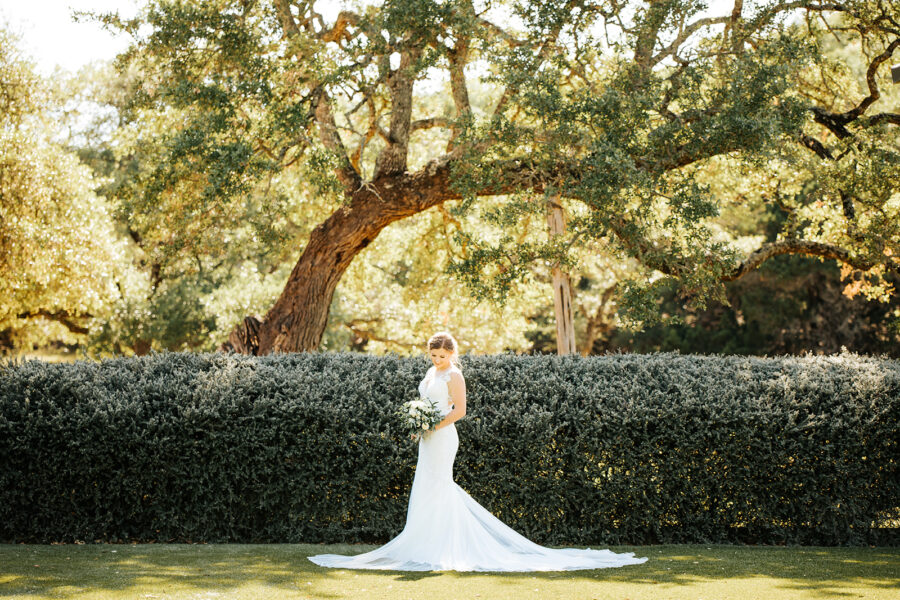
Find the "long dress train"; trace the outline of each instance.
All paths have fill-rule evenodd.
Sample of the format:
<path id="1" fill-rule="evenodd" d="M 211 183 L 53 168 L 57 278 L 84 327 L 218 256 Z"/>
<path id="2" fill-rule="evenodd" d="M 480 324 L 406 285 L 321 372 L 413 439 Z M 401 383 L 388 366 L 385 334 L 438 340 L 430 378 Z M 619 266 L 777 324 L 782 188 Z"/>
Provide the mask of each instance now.
<path id="1" fill-rule="evenodd" d="M 609 550 L 577 549 L 552 549 L 532 542 L 505 524 L 479 504 L 452 479 L 452 470 L 459 442 L 455 425 L 451 424 L 420 438 L 417 464 L 411 490 L 405 527 L 396 537 L 377 549 L 354 556 L 325 554 L 308 557 L 317 565 L 336 568 L 411 571 L 546 571 L 595 569 L 643 563 L 647 558 L 636 558 L 633 553 L 615 553 Z M 432 365 L 419 387 L 420 393 L 437 403 L 444 415 L 451 410 L 447 383 L 453 367 L 443 372 L 436 372 Z"/>

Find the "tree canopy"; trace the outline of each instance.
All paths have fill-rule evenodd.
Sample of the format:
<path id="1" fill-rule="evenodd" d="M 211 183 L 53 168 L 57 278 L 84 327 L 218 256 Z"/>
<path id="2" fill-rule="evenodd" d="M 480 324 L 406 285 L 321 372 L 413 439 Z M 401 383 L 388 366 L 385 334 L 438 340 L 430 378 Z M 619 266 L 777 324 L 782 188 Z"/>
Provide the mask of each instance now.
<path id="1" fill-rule="evenodd" d="M 573 265 L 579 252 L 601 245 L 617 256 L 635 260 L 643 269 L 616 289 L 632 322 L 650 324 L 661 317 L 655 309 L 658 291 L 673 284 L 690 304 L 724 299 L 722 283 L 743 276 L 773 256 L 790 253 L 838 260 L 871 295 L 892 293 L 884 275 L 898 270 L 897 131 L 900 117 L 885 106 L 882 91 L 890 58 L 900 43 L 898 7 L 885 0 L 733 2 L 726 10 L 693 0 L 525 2 L 402 0 L 345 7 L 334 15 L 316 13 L 314 2 L 282 0 L 151 1 L 135 19 L 100 18 L 134 35 L 135 43 L 120 63 L 137 69 L 127 117 L 137 123 L 157 119 L 168 125 L 142 141 L 143 167 L 122 191 L 132 225 L 145 232 L 166 231 L 154 247 L 161 264 L 191 247 L 217 253 L 222 225 L 248 223 L 262 239 L 278 239 L 285 196 L 269 195 L 262 211 L 245 212 L 248 195 L 297 164 L 326 214 L 305 244 L 281 294 L 263 318 L 247 317 L 231 336 L 230 346 L 245 352 L 310 349 L 320 345 L 336 285 L 353 260 L 388 224 L 446 203 L 454 219 L 484 207 L 484 198 L 504 197 L 486 213 L 503 230 L 527 214 L 543 213 L 550 198 L 559 198 L 571 216 L 565 237 L 485 239 L 460 229 L 453 242 L 460 251 L 449 270 L 478 297 L 506 302 L 512 287 L 538 263 Z M 716 162 L 734 177 L 746 168 L 779 173 L 773 188 L 753 191 L 754 199 L 789 214 L 773 237 L 753 248 L 735 243 L 737 233 L 718 222 L 724 199 L 702 174 Z M 847 41 L 846 57 L 827 51 L 827 36 Z M 854 85 L 848 61 L 851 54 L 865 72 L 861 87 Z M 435 88 L 444 94 L 444 103 L 433 102 Z"/>
<path id="2" fill-rule="evenodd" d="M 92 172 L 58 140 L 52 117 L 61 111 L 60 96 L 55 88 L 35 74 L 35 67 L 21 54 L 19 40 L 6 29 L 0 26 L 0 348 L 25 347 L 59 340 L 73 342 L 89 333 L 88 318 L 108 318 L 124 294 L 123 287 L 140 285 L 139 277 L 131 265 L 132 256 L 114 226 L 109 203 L 93 191 L 95 181 Z"/>

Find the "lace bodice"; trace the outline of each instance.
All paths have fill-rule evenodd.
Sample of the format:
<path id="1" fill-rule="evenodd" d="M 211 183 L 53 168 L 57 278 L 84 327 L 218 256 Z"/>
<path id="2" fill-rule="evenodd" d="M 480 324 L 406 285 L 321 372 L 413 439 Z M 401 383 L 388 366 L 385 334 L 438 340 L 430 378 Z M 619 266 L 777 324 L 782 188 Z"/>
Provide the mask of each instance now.
<path id="1" fill-rule="evenodd" d="M 431 366 L 427 372 L 424 378 L 420 383 L 418 389 L 420 395 L 434 401 L 437 405 L 442 416 L 444 416 L 452 410 L 452 402 L 450 398 L 448 385 L 452 371 L 460 372 L 456 366 L 452 366 L 444 372 L 437 372 L 434 366 Z"/>

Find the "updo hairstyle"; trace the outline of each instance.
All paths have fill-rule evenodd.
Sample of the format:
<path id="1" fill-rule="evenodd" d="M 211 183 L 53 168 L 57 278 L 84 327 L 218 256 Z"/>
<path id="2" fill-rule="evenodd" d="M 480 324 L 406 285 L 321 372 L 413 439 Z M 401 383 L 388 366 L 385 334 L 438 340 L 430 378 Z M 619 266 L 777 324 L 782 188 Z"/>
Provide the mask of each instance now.
<path id="1" fill-rule="evenodd" d="M 436 333 L 429 338 L 428 343 L 428 349 L 431 350 L 442 349 L 450 352 L 450 360 L 453 365 L 459 367 L 458 345 L 455 339 L 449 332 L 442 331 Z"/>

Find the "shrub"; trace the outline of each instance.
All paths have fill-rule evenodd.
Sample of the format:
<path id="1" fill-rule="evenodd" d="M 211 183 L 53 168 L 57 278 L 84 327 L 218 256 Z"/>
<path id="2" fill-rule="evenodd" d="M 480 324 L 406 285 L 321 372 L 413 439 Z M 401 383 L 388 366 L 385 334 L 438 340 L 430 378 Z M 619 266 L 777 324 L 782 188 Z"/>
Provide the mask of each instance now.
<path id="1" fill-rule="evenodd" d="M 898 543 L 900 362 L 854 355 L 759 358 L 667 354 L 584 356 L 462 356 L 468 392 L 468 415 L 457 423 L 461 442 L 455 465 L 455 480 L 490 511 L 531 539 L 548 545 L 618 543 L 725 542 L 826 544 Z M 341 353 L 276 354 L 264 357 L 163 352 L 143 357 L 56 365 L 33 361 L 0 363 L 0 540 L 48 543 L 53 541 L 384 542 L 402 530 L 415 462 L 416 446 L 402 436 L 394 407 L 417 396 L 417 386 L 428 365 L 423 359 Z"/>

